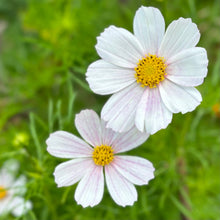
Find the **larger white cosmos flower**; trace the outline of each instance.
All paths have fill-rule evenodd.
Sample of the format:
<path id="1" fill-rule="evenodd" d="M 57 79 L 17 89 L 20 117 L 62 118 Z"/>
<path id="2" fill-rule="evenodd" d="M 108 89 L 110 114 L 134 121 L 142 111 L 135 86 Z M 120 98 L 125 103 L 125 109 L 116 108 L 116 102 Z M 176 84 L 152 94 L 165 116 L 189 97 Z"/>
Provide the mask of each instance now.
<path id="1" fill-rule="evenodd" d="M 102 59 L 95 62 L 90 65 L 86 73 L 87 79 L 91 89 L 96 93 L 101 95 L 114 94 L 107 102 L 104 106 L 101 113 L 102 118 L 107 122 L 107 127 L 120 132 L 129 130 L 135 124 L 139 130 L 152 134 L 163 128 L 166 128 L 172 119 L 172 114 L 181 112 L 184 113 L 192 111 L 199 105 L 202 100 L 200 93 L 193 87 L 202 84 L 204 78 L 207 74 L 207 68 L 208 62 L 205 48 L 195 47 L 199 40 L 200 34 L 196 24 L 192 23 L 191 19 L 180 18 L 174 21 L 170 24 L 165 33 L 165 24 L 164 19 L 160 11 L 154 7 L 142 7 L 136 12 L 133 25 L 134 31 L 134 35 L 124 29 L 111 26 L 104 31 L 97 39 L 96 49 L 99 55 Z"/>
<path id="2" fill-rule="evenodd" d="M 154 178 L 154 169 L 152 163 L 145 159 L 139 157 L 129 156 L 119 156 L 118 153 L 124 152 L 134 148 L 145 142 L 148 137 L 147 134 L 139 132 L 135 127 L 125 133 L 117 133 L 112 130 L 105 127 L 105 122 L 99 119 L 98 115 L 93 110 L 83 110 L 75 117 L 75 124 L 80 134 L 85 140 L 84 141 L 74 135 L 64 131 L 58 131 L 51 134 L 46 142 L 48 146 L 47 151 L 54 156 L 64 158 L 75 158 L 70 161 L 64 162 L 57 166 L 54 173 L 55 181 L 58 185 L 58 187 L 69 186 L 74 184 L 80 180 L 75 192 L 75 200 L 84 207 L 97 205 L 102 200 L 104 189 L 104 175 L 103 170 L 105 173 L 105 177 L 108 189 L 112 198 L 117 204 L 122 206 L 131 205 L 137 200 L 137 192 L 133 184 L 140 185 L 148 184 L 148 181 Z"/>
<path id="3" fill-rule="evenodd" d="M 18 217 L 24 214 L 30 209 L 32 208 L 32 204 L 30 201 L 26 201 L 23 197 L 24 194 L 26 190 L 26 179 L 24 176 L 20 176 L 18 179 L 14 180 L 14 175 L 18 167 L 18 163 L 15 161 L 10 160 L 10 161 L 5 162 L 2 169 L 0 171 L 0 216 L 5 215 L 11 212 L 14 216 Z"/>

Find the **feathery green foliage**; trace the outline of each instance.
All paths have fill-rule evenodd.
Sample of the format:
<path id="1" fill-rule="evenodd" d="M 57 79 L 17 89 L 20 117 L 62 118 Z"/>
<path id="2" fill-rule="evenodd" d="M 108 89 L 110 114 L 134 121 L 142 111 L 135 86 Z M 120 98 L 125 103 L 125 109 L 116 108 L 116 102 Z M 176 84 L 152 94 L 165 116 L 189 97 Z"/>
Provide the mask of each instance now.
<path id="1" fill-rule="evenodd" d="M 176 0 L 172 1 L 164 0 L 140 0 L 136 1 L 126 0 L 0 0 L 0 132 L 0 165 L 9 158 L 16 158 L 20 163 L 20 173 L 24 173 L 28 177 L 26 199 L 32 201 L 33 209 L 19 219 L 26 220 L 104 220 L 124 219 L 133 220 L 144 219 L 157 220 L 161 219 L 174 220 L 215 220 L 220 219 L 220 159 L 220 106 L 218 114 L 212 107 L 220 101 L 220 1 L 190 0 Z M 208 75 L 203 84 L 198 88 L 203 97 L 203 102 L 195 111 L 184 115 L 180 114 L 173 115 L 173 120 L 167 129 L 158 132 L 150 137 L 146 143 L 128 153 L 134 155 L 141 156 L 152 161 L 156 169 L 156 177 L 146 186 L 136 187 L 138 191 L 138 201 L 131 207 L 122 208 L 116 205 L 106 190 L 102 202 L 94 208 L 88 208 L 84 209 L 76 203 L 73 197 L 76 185 L 64 188 L 57 188 L 52 174 L 56 165 L 65 160 L 55 158 L 47 153 L 45 141 L 51 132 L 58 130 L 64 130 L 77 134 L 74 124 L 74 115 L 82 109 L 93 109 L 99 113 L 108 97 L 95 95 L 90 89 L 85 79 L 85 73 L 89 64 L 99 58 L 95 50 L 96 38 L 105 28 L 112 24 L 132 31 L 132 23 L 135 12 L 141 5 L 158 7 L 163 14 L 167 25 L 172 21 L 180 17 L 190 17 L 199 27 L 201 34 L 199 46 L 207 48 L 209 63 L 209 70 Z M 10 214 L 6 219 L 15 219 Z"/>

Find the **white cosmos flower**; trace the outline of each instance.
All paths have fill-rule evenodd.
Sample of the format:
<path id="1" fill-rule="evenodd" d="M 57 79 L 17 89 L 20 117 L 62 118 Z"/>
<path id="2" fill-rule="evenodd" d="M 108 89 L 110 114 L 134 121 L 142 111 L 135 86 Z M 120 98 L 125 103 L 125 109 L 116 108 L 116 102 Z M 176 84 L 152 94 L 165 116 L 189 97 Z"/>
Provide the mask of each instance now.
<path id="1" fill-rule="evenodd" d="M 74 159 L 64 162 L 57 166 L 54 172 L 55 180 L 59 187 L 68 186 L 72 185 L 79 181 L 78 185 L 75 192 L 75 200 L 84 207 L 93 206 L 97 205 L 102 200 L 104 189 L 104 172 L 108 190 L 112 198 L 117 204 L 122 206 L 131 205 L 137 200 L 137 192 L 133 184 L 140 185 L 148 184 L 148 181 L 154 178 L 154 168 L 151 162 L 143 158 L 132 156 L 121 156 L 116 154 L 130 150 L 142 144 L 148 138 L 147 134 L 139 132 L 135 127 L 124 133 L 117 133 L 112 130 L 105 127 L 105 122 L 99 119 L 98 115 L 93 110 L 84 110 L 75 116 L 75 124 L 78 131 L 85 141 L 65 131 L 58 131 L 51 134 L 50 135 L 46 142 L 48 147 L 47 149 L 50 154 L 57 157 Z"/>
<path id="2" fill-rule="evenodd" d="M 95 93 L 103 95 L 113 94 L 104 106 L 101 113 L 101 117 L 107 122 L 107 127 L 120 132 L 129 130 L 134 124 L 139 130 L 152 134 L 163 128 L 166 128 L 171 121 L 173 113 L 184 113 L 192 111 L 199 105 L 202 100 L 200 93 L 194 87 L 203 83 L 204 78 L 207 74 L 207 67 L 208 63 L 206 50 L 200 47 L 196 47 L 200 37 L 199 31 L 196 25 L 189 19 L 180 18 L 170 24 L 165 33 L 165 24 L 164 19 L 160 11 L 154 7 L 142 7 L 136 12 L 133 25 L 134 35 L 124 29 L 113 26 L 108 27 L 97 39 L 96 49 L 101 59 L 91 64 L 88 69 L 86 75 L 90 87 Z"/>
<path id="3" fill-rule="evenodd" d="M 26 178 L 23 176 L 21 176 L 17 179 L 13 178 L 16 171 L 18 163 L 15 161 L 10 160 L 5 163 L 0 171 L 0 216 L 5 215 L 11 212 L 14 216 L 18 217 L 24 214 L 30 209 L 32 208 L 32 205 L 30 201 L 26 201 L 23 197 L 24 194 L 26 190 L 25 183 L 26 185 Z"/>

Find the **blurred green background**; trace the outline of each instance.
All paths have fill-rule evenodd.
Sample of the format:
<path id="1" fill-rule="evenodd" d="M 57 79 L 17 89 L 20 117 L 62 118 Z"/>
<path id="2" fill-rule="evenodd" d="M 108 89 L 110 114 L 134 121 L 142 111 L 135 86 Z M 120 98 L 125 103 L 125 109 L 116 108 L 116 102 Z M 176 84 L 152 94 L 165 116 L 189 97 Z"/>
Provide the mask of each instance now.
<path id="1" fill-rule="evenodd" d="M 220 0 L 159 0 L 155 1 L 123 0 L 0 0 L 0 152 L 0 165 L 9 158 L 16 158 L 20 163 L 20 173 L 24 173 L 28 179 L 26 199 L 33 201 L 33 209 L 20 219 L 34 220 L 112 220 L 116 219 L 127 220 L 147 219 L 154 220 L 220 220 Z M 140 147 L 127 153 L 134 155 L 141 156 L 152 161 L 156 169 L 156 178 L 146 186 L 137 187 L 139 197 L 137 202 L 131 207 L 122 208 L 115 204 L 106 190 L 102 201 L 97 207 L 84 209 L 76 204 L 73 197 L 76 186 L 64 188 L 57 188 L 52 174 L 55 166 L 64 160 L 52 157 L 47 153 L 45 141 L 52 131 L 62 129 L 77 134 L 74 124 L 74 115 L 82 109 L 91 108 L 99 113 L 108 97 L 95 95 L 89 88 L 85 78 L 85 73 L 89 64 L 99 58 L 95 50 L 96 38 L 105 28 L 112 24 L 132 31 L 132 25 L 135 12 L 141 5 L 158 7 L 164 16 L 167 25 L 174 20 L 180 17 L 190 17 L 199 27 L 201 34 L 199 46 L 207 48 L 209 63 L 209 70 L 208 75 L 203 84 L 197 88 L 203 96 L 203 102 L 195 111 L 184 115 L 175 113 L 172 123 L 166 129 L 158 132 L 149 138 L 147 142 Z M 6 219 L 15 219 L 10 214 Z"/>

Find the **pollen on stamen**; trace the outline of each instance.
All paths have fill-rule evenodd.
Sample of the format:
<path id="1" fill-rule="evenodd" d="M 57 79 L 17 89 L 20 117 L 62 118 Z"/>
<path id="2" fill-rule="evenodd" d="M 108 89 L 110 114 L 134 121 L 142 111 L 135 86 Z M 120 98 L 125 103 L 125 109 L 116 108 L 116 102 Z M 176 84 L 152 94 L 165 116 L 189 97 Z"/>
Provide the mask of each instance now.
<path id="1" fill-rule="evenodd" d="M 137 67 L 135 69 L 135 76 L 137 83 L 140 83 L 140 86 L 143 87 L 147 86 L 150 88 L 155 88 L 160 82 L 164 80 L 165 76 L 166 74 L 167 76 L 166 69 L 167 65 L 165 63 L 165 59 L 162 57 L 158 57 L 155 55 L 149 54 L 147 55 L 137 63 Z"/>
<path id="2" fill-rule="evenodd" d="M 96 146 L 94 149 L 92 158 L 93 158 L 95 164 L 98 165 L 104 166 L 107 165 L 113 161 L 114 157 L 113 148 L 110 146 L 102 145 L 100 146 Z"/>

